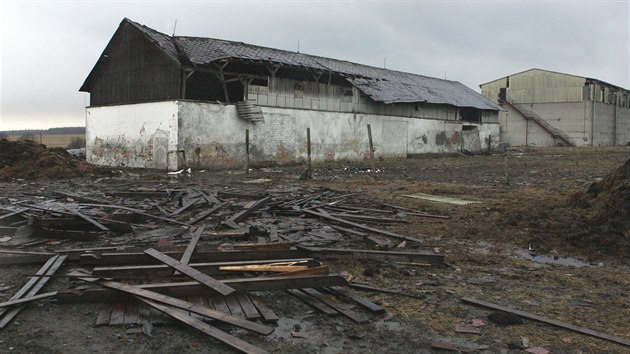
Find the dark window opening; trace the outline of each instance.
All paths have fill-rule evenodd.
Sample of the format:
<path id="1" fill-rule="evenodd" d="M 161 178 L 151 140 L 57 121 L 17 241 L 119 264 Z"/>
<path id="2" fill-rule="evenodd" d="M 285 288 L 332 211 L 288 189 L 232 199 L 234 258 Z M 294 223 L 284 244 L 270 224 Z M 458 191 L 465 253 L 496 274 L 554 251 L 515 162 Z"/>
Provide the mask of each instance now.
<path id="1" fill-rule="evenodd" d="M 509 88 L 510 83 L 510 79 L 509 75 L 506 79 L 506 88 Z"/>
<path id="2" fill-rule="evenodd" d="M 343 96 L 350 97 L 354 96 L 353 95 L 353 90 L 350 88 L 343 88 L 343 93 L 342 91 Z"/>
<path id="3" fill-rule="evenodd" d="M 476 129 L 479 127 L 472 125 L 462 125 L 462 131 L 467 131 Z"/>
<path id="4" fill-rule="evenodd" d="M 255 78 L 249 83 L 252 85 L 268 87 L 268 78 Z"/>
<path id="5" fill-rule="evenodd" d="M 212 73 L 200 72 L 194 72 L 186 81 L 186 88 L 185 99 L 215 102 L 216 101 L 227 102 L 225 95 L 225 90 L 227 92 L 230 103 L 241 101 L 244 99 L 244 85 L 239 81 L 234 81 L 226 84 L 226 90 L 224 88 L 217 76 Z"/>
<path id="6" fill-rule="evenodd" d="M 463 107 L 461 108 L 460 109 L 460 120 L 464 121 L 473 122 L 481 122 L 481 112 L 479 109 L 468 107 Z"/>
<path id="7" fill-rule="evenodd" d="M 294 89 L 294 97 L 297 98 L 303 98 L 304 92 L 304 87 L 302 83 L 296 83 Z"/>

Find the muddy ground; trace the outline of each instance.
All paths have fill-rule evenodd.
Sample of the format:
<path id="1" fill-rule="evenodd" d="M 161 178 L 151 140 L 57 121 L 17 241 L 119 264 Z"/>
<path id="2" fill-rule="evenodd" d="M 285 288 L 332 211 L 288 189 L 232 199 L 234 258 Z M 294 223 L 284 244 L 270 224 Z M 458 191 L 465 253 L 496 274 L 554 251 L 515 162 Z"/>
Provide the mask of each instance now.
<path id="1" fill-rule="evenodd" d="M 110 182 L 128 187 L 168 181 L 171 185 L 242 186 L 241 181 L 269 177 L 273 182 L 260 188 L 307 186 L 357 194 L 357 201 L 391 203 L 436 214 L 449 215 L 451 219 L 437 219 L 409 216 L 411 223 L 381 227 L 424 240 L 422 245 L 407 244 L 406 249 L 431 249 L 445 255 L 448 265 L 440 268 L 342 259 L 324 261 L 336 272 L 346 272 L 356 281 L 413 294 L 418 298 L 371 292 L 360 293 L 387 308 L 389 315 L 369 315 L 371 323 L 356 324 L 343 317 L 331 317 L 315 312 L 295 298 L 281 292 L 265 293 L 268 305 L 282 318 L 274 333 L 266 337 L 235 330 L 230 332 L 264 349 L 280 353 L 384 353 L 433 353 L 431 342 L 442 340 L 458 343 L 485 353 L 524 353 L 523 342 L 531 347 L 542 347 L 553 353 L 627 353 L 628 347 L 527 320 L 517 325 L 503 326 L 488 320 L 489 311 L 461 303 L 461 297 L 469 296 L 505 305 L 625 338 L 630 337 L 630 255 L 627 235 L 614 234 L 614 244 L 607 243 L 606 233 L 589 234 L 590 209 L 575 207 L 575 194 L 586 192 L 592 183 L 612 172 L 630 158 L 630 147 L 612 148 L 571 148 L 510 150 L 508 160 L 501 154 L 486 156 L 429 157 L 402 161 L 377 162 L 376 179 L 368 170 L 368 164 L 329 164 L 316 167 L 313 181 L 299 181 L 300 168 L 256 170 L 247 175 L 239 171 L 193 172 L 193 176 L 169 179 L 161 173 L 142 171 L 115 172 L 113 177 L 97 177 L 52 181 L 0 183 L 0 205 L 50 190 L 93 191 Z M 154 328 L 152 337 L 127 333 L 124 327 L 94 327 L 98 306 L 93 304 L 68 305 L 41 302 L 31 305 L 0 333 L 0 352 L 33 353 L 138 352 L 183 353 L 231 352 L 230 348 L 183 326 L 166 326 Z M 0 302 L 8 299 L 39 266 L 13 266 L 0 269 L 0 287 L 13 286 L 1 293 Z M 476 200 L 482 203 L 460 206 L 407 198 L 401 195 L 418 192 Z M 57 245 L 31 247 L 25 250 L 39 251 L 79 247 L 97 247 L 108 242 L 68 242 Z M 471 324 L 473 319 L 483 320 L 480 334 L 463 334 L 453 331 L 456 324 Z M 46 291 L 66 288 L 68 281 L 60 277 L 49 284 Z M 374 246 L 356 243 L 343 246 L 367 248 Z M 290 332 L 297 330 L 306 338 L 293 337 Z"/>

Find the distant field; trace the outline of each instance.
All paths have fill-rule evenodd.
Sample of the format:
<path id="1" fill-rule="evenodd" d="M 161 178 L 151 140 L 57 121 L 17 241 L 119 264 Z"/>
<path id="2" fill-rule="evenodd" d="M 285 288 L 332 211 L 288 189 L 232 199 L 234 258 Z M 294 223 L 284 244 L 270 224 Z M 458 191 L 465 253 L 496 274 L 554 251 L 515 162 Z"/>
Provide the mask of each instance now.
<path id="1" fill-rule="evenodd" d="M 71 140 L 73 138 L 77 137 L 85 139 L 85 134 L 59 134 L 57 135 L 41 135 L 41 143 L 49 147 L 67 147 Z M 17 140 L 21 137 L 17 136 L 9 136 L 7 140 L 13 141 Z M 34 136 L 34 141 L 40 143 L 40 138 L 39 134 Z"/>

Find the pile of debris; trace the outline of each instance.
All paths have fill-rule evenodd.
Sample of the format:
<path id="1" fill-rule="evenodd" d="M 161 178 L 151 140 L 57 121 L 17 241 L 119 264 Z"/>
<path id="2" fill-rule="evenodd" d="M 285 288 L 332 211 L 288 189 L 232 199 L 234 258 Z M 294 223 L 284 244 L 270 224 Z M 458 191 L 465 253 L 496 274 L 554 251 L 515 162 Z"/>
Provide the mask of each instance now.
<path id="1" fill-rule="evenodd" d="M 586 218 L 590 227 L 588 232 L 574 237 L 574 242 L 586 243 L 590 244 L 595 243 L 604 249 L 617 249 L 621 255 L 630 256 L 630 158 L 620 167 L 606 176 L 600 181 L 593 183 L 585 193 L 580 193 L 574 197 L 573 202 L 576 206 L 583 208 L 588 212 Z"/>
<path id="2" fill-rule="evenodd" d="M 94 172 L 95 168 L 86 162 L 79 159 L 61 148 L 53 148 L 49 149 L 44 145 L 31 141 L 10 141 L 6 139 L 0 139 L 0 181 L 7 181 L 15 179 L 23 179 L 28 180 L 69 178 L 83 176 Z"/>
<path id="3" fill-rule="evenodd" d="M 100 303 L 95 321 L 96 325 L 123 325 L 149 335 L 153 326 L 181 322 L 243 352 L 258 353 L 263 351 L 222 329 L 232 325 L 266 336 L 275 329 L 266 323 L 278 321 L 279 316 L 269 303 L 281 292 L 287 293 L 321 313 L 329 316 L 341 315 L 356 323 L 366 323 L 382 318 L 385 309 L 348 289 L 348 285 L 364 290 L 396 292 L 363 284 L 348 284 L 346 278 L 330 272 L 322 259 L 343 257 L 429 266 L 443 265 L 444 256 L 422 248 L 421 240 L 376 227 L 406 221 L 407 215 L 446 218 L 396 206 L 358 202 L 355 195 L 308 188 L 275 188 L 271 190 L 222 188 L 212 190 L 194 185 L 175 188 L 161 183 L 157 186 L 121 190 L 118 185 L 91 193 L 52 191 L 13 199 L 10 205 L 0 206 L 0 235 L 8 235 L 4 244 L 22 248 L 1 250 L 0 265 L 45 264 L 8 302 L 0 304 L 0 328 L 6 326 L 30 302 L 53 297 L 59 303 Z M 68 288 L 44 293 L 40 292 L 59 270 L 69 265 L 66 276 L 72 285 Z M 99 240 L 100 247 L 53 249 L 61 242 L 93 242 Z M 42 244 L 53 246 L 46 252 L 24 251 L 23 248 Z M 368 242 L 374 249 L 358 249 L 340 246 Z"/>

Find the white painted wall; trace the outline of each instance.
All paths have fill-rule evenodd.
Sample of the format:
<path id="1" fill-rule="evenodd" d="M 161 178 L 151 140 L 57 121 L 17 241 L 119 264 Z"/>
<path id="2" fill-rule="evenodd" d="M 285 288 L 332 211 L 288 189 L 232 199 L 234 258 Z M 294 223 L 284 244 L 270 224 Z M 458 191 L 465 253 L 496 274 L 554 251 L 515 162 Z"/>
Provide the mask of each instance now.
<path id="1" fill-rule="evenodd" d="M 243 166 L 246 162 L 245 131 L 250 130 L 250 158 L 253 165 L 292 164 L 307 161 L 307 127 L 311 132 L 312 160 L 316 162 L 341 160 L 360 161 L 369 158 L 367 124 L 371 125 L 376 158 L 404 158 L 409 155 L 429 153 L 454 153 L 461 150 L 462 123 L 455 121 L 361 114 L 267 107 L 261 107 L 265 121 L 252 123 L 239 118 L 235 106 L 193 101 L 171 101 L 145 104 L 88 108 L 87 135 L 88 161 L 101 165 L 177 169 L 185 164 L 194 168 Z M 476 124 L 483 150 L 487 147 L 487 139 L 491 134 L 494 146 L 498 141 L 500 130 L 498 123 Z M 168 159 L 156 159 L 156 145 L 166 145 Z"/>
<path id="2" fill-rule="evenodd" d="M 178 106 L 176 101 L 163 102 L 87 108 L 86 129 L 86 155 L 89 162 L 99 165 L 142 168 L 177 169 L 177 158 L 176 153 L 178 142 Z"/>

